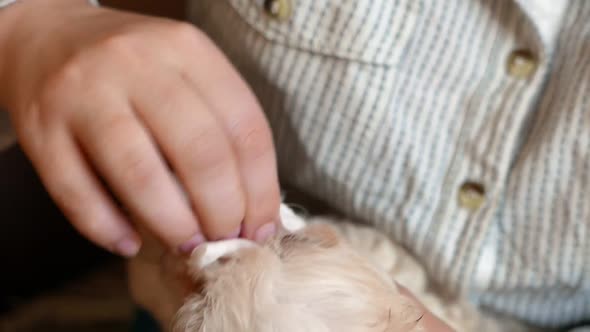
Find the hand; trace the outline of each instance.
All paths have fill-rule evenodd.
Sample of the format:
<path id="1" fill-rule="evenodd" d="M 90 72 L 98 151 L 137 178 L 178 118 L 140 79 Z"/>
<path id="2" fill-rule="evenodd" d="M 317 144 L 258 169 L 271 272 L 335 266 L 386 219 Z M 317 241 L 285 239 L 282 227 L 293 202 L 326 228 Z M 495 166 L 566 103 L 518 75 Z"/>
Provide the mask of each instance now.
<path id="1" fill-rule="evenodd" d="M 241 235 L 253 239 L 271 234 L 278 216 L 280 197 L 271 133 L 260 107 L 251 91 L 225 58 L 206 36 L 189 24 L 91 6 L 84 0 L 32 0 L 20 2 L 0 12 L 0 49 L 5 50 L 0 56 L 0 104 L 8 109 L 20 142 L 52 197 L 78 230 L 99 245 L 126 256 L 135 256 L 142 240 L 128 217 L 153 233 L 174 250 L 187 253 L 205 238 L 216 239 Z M 124 214 L 109 194 L 110 190 L 130 215 Z"/>

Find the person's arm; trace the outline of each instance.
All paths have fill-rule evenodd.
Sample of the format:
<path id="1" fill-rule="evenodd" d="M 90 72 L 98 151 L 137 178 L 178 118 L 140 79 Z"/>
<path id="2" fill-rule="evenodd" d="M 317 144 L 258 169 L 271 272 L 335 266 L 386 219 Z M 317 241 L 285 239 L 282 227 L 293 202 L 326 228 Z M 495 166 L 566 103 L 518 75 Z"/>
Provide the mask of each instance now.
<path id="1" fill-rule="evenodd" d="M 0 107 L 8 110 L 20 143 L 52 197 L 77 229 L 102 247 L 127 256 L 137 254 L 141 241 L 132 222 L 140 223 L 176 252 L 187 252 L 203 240 L 239 236 L 254 239 L 267 236 L 277 222 L 280 197 L 272 137 L 263 113 L 254 95 L 225 57 L 205 35 L 188 23 L 147 16 L 90 5 L 86 0 L 28 0 L 15 3 L 0 12 Z"/>

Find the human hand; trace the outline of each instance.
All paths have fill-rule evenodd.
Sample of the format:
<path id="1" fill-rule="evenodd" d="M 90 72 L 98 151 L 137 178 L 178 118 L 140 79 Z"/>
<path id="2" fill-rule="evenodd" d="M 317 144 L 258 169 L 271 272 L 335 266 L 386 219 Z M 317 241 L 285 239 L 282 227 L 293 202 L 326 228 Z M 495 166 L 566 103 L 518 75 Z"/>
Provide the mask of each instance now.
<path id="1" fill-rule="evenodd" d="M 38 172 L 49 193 L 71 222 L 81 233 L 102 247 L 126 256 L 135 256 L 141 244 L 140 238 L 130 219 L 149 230 L 176 252 L 189 252 L 205 238 L 217 239 L 242 235 L 252 239 L 268 236 L 277 221 L 280 198 L 271 133 L 256 98 L 227 60 L 206 36 L 189 24 L 91 6 L 84 0 L 31 0 L 18 3 L 0 12 L 0 74 L 0 105 L 8 109 L 21 145 Z M 116 204 L 109 191 L 113 193 L 129 215 Z"/>

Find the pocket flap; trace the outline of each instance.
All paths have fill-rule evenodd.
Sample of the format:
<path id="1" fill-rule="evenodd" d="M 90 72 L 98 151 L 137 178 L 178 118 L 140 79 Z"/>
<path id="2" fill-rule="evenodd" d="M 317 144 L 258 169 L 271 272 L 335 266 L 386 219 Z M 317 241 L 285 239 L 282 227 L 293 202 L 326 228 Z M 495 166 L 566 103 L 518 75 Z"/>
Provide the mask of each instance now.
<path id="1" fill-rule="evenodd" d="M 418 14 L 421 10 L 421 1 L 417 0 L 283 0 L 276 1 L 288 1 L 291 8 L 291 15 L 285 20 L 279 20 L 266 13 L 264 0 L 228 0 L 241 17 L 252 27 L 269 40 L 287 46 L 323 55 L 381 65 L 395 65 L 402 56 L 405 48 L 415 30 Z"/>

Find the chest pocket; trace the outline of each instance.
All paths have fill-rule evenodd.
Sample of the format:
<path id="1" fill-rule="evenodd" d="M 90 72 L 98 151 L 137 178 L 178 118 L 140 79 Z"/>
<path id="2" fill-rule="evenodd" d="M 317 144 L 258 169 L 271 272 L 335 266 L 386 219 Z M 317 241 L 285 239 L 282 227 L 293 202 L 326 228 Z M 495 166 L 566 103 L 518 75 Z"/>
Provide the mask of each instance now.
<path id="1" fill-rule="evenodd" d="M 271 42 L 321 55 L 370 64 L 392 66 L 399 63 L 414 32 L 419 14 L 422 10 L 422 0 L 402 0 L 398 1 L 388 0 L 226 0 L 246 23 Z"/>

